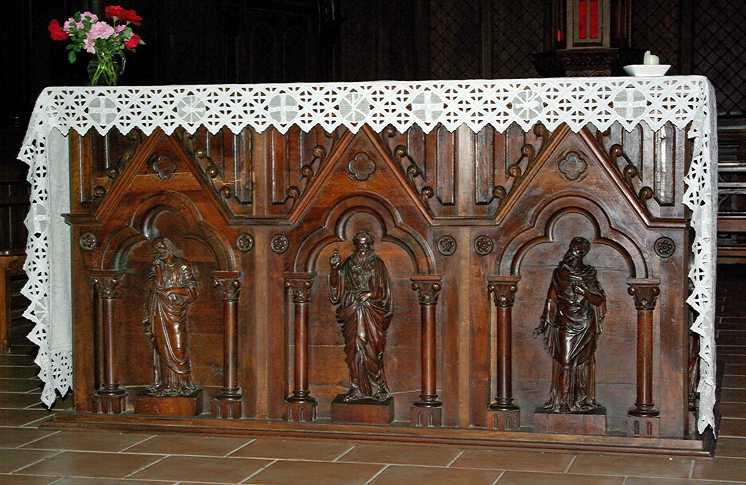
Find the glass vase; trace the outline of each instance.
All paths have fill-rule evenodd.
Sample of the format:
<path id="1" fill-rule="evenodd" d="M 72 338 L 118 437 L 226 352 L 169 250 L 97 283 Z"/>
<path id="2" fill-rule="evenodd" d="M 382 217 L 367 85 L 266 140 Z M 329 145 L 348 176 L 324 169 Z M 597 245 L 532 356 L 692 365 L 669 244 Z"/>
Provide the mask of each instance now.
<path id="1" fill-rule="evenodd" d="M 123 55 L 97 54 L 91 58 L 87 68 L 89 83 L 92 86 L 117 86 L 119 78 L 124 72 L 125 59 Z"/>

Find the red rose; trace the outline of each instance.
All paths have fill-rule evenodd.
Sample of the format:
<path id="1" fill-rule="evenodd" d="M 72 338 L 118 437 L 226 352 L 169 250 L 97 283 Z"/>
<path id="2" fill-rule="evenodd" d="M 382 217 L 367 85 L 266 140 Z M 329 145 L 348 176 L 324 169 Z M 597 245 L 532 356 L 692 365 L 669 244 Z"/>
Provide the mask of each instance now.
<path id="1" fill-rule="evenodd" d="M 141 39 L 139 35 L 135 34 L 134 33 L 126 43 L 125 46 L 128 50 L 131 50 L 135 48 L 140 43 Z"/>
<path id="2" fill-rule="evenodd" d="M 57 20 L 53 19 L 49 24 L 48 28 L 50 35 L 53 40 L 65 40 L 69 38 L 69 34 L 64 31 Z"/>
<path id="3" fill-rule="evenodd" d="M 142 17 L 138 16 L 135 10 L 129 10 L 125 9 L 120 6 L 107 6 L 105 9 L 105 16 L 108 18 L 115 18 L 122 22 L 128 22 L 138 26 L 141 25 Z"/>
<path id="4" fill-rule="evenodd" d="M 122 19 L 122 13 L 126 10 L 119 6 L 107 6 L 105 9 L 105 14 L 106 18 L 110 18 L 108 19 L 115 18 Z"/>
<path id="5" fill-rule="evenodd" d="M 122 19 L 126 22 L 132 23 L 134 25 L 139 26 L 141 25 L 142 17 L 138 15 L 137 14 L 135 10 L 124 10 L 124 16 Z"/>

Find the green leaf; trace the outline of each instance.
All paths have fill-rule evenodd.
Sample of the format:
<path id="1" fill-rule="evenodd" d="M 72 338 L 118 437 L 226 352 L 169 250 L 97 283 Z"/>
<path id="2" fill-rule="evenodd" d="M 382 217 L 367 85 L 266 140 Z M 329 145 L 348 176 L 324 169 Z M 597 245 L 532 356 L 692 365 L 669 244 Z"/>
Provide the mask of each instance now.
<path id="1" fill-rule="evenodd" d="M 76 58 L 76 55 L 74 50 L 71 50 L 68 54 L 68 59 L 71 64 L 75 62 Z"/>

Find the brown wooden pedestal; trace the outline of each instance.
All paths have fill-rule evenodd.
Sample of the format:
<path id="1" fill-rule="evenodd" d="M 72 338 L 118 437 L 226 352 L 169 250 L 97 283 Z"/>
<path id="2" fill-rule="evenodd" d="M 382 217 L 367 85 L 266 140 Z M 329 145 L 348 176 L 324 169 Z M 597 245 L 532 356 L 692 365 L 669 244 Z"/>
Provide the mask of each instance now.
<path id="1" fill-rule="evenodd" d="M 331 420 L 334 422 L 344 422 L 374 424 L 390 424 L 394 419 L 394 398 L 390 397 L 384 401 L 380 401 L 373 399 L 358 400 L 350 402 L 345 402 L 344 398 L 346 394 L 339 394 L 333 400 L 331 406 Z"/>
<path id="2" fill-rule="evenodd" d="M 538 407 L 534 414 L 534 432 L 545 433 L 579 434 L 592 435 L 606 435 L 606 410 L 603 406 L 589 413 L 553 413 L 545 411 L 542 407 Z"/>
<path id="3" fill-rule="evenodd" d="M 166 397 L 168 396 L 154 396 L 143 393 L 138 394 L 135 398 L 134 414 L 169 416 L 196 416 L 202 413 L 202 390 L 199 389 L 186 396 Z"/>

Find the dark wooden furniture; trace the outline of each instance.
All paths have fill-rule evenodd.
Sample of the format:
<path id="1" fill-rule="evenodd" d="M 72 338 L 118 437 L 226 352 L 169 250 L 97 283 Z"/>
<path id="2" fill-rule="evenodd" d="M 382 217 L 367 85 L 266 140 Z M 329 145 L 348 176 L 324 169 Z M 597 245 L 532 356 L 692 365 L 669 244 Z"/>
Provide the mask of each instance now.
<path id="1" fill-rule="evenodd" d="M 23 270 L 23 264 L 25 260 L 25 251 L 22 249 L 6 250 L 0 251 L 0 352 L 6 352 L 10 350 L 11 339 L 12 321 L 21 315 L 25 306 L 22 302 L 28 303 L 20 293 L 20 284 L 14 284 L 14 281 L 20 282 L 25 279 L 25 274 Z"/>
<path id="2" fill-rule="evenodd" d="M 366 126 L 358 132 L 290 129 L 285 135 L 270 127 L 260 133 L 248 127 L 236 135 L 228 131 L 164 134 L 70 134 L 73 250 L 75 413 L 58 413 L 51 425 L 251 433 L 485 445 L 706 454 L 702 441 L 694 438 L 689 399 L 689 311 L 686 305 L 690 234 L 680 197 L 690 144 L 684 131 L 667 124 L 656 133 L 643 124 L 629 132 L 616 125 L 603 132 L 588 127 L 575 134 L 564 125 L 551 132 L 539 125 L 526 132 L 514 126 L 502 134 L 489 127 L 475 133 L 466 128 L 377 132 Z M 394 307 L 383 360 L 394 401 L 393 424 L 331 423 L 332 399 L 349 388 L 342 338 L 328 294 L 329 260 L 335 250 L 348 257 L 354 233 L 366 228 L 375 235 L 376 252 L 389 267 Z M 603 409 L 601 418 L 580 414 L 540 415 L 551 385 L 552 361 L 532 334 L 542 314 L 552 272 L 576 235 L 590 240 L 592 249 L 584 259 L 595 267 L 606 295 L 604 329 L 596 350 L 595 393 Z M 139 392 L 151 385 L 153 355 L 143 328 L 148 272 L 153 260 L 150 238 L 166 235 L 194 269 L 201 296 L 188 309 L 193 380 L 202 391 L 204 413 L 196 418 L 136 414 L 134 403 Z"/>

